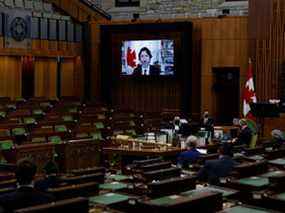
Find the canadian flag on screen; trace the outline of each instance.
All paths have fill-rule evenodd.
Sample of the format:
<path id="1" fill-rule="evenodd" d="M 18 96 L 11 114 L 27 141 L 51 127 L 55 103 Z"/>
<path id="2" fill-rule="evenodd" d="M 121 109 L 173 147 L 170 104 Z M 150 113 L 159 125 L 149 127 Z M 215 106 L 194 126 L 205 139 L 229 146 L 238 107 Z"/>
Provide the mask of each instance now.
<path id="1" fill-rule="evenodd" d="M 250 103 L 256 103 L 257 101 L 256 94 L 255 94 L 253 76 L 251 59 L 249 59 L 249 64 L 247 74 L 247 79 L 243 93 L 243 116 L 247 118 L 253 118 L 253 116 L 251 112 Z"/>
<path id="2" fill-rule="evenodd" d="M 129 47 L 128 46 L 127 53 L 127 65 L 133 68 L 136 67 L 136 54 L 135 50 L 133 50 Z"/>

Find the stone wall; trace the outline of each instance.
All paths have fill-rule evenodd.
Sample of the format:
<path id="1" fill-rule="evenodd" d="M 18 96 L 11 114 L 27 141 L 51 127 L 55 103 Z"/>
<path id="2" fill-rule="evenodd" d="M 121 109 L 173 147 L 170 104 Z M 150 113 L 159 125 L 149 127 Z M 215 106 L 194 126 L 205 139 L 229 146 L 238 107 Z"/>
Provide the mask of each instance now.
<path id="1" fill-rule="evenodd" d="M 247 15 L 247 11 L 248 7 L 247 1 L 237 2 L 232 2 L 232 4 L 228 4 L 231 2 L 225 2 L 225 0 L 140 0 L 140 7 L 115 7 L 115 0 L 101 0 L 100 3 L 102 8 L 107 12 L 112 15 L 112 19 L 132 19 L 134 13 L 138 13 L 140 15 L 140 19 L 158 19 L 181 18 L 194 17 L 211 16 L 215 16 L 222 15 L 222 9 L 230 7 L 232 15 Z"/>

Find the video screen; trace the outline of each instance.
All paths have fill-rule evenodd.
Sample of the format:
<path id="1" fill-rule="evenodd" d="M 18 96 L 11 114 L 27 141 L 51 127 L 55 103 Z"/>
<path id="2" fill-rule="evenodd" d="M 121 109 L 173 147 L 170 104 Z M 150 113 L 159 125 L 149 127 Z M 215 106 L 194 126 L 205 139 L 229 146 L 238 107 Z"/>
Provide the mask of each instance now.
<path id="1" fill-rule="evenodd" d="M 121 53 L 121 62 L 122 66 L 121 75 L 146 76 L 167 76 L 174 75 L 174 40 L 131 40 L 122 42 Z"/>

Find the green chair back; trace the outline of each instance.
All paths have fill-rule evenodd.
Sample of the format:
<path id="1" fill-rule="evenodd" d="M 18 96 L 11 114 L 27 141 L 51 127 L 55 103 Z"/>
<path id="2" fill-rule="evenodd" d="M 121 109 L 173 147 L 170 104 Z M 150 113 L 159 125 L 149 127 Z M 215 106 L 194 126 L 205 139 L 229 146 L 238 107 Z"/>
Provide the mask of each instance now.
<path id="1" fill-rule="evenodd" d="M 89 136 L 92 136 L 92 139 L 97 140 L 102 140 L 103 138 L 101 132 L 94 132 L 89 134 L 91 135 Z"/>
<path id="2" fill-rule="evenodd" d="M 103 129 L 104 127 L 104 126 L 103 122 L 95 122 L 94 124 L 97 129 Z"/>
<path id="3" fill-rule="evenodd" d="M 11 150 L 14 145 L 12 140 L 3 140 L 1 141 L 0 142 L 0 149 L 3 150 Z"/>
<path id="4" fill-rule="evenodd" d="M 68 131 L 66 126 L 64 125 L 55 125 L 55 132 L 67 132 Z"/>
<path id="5" fill-rule="evenodd" d="M 60 144 L 62 141 L 60 136 L 50 136 L 49 138 L 48 136 L 48 141 L 53 143 L 56 144 Z"/>
<path id="6" fill-rule="evenodd" d="M 21 136 L 26 134 L 26 132 L 25 128 L 21 127 L 15 127 L 17 128 L 13 128 L 12 131 L 12 135 L 15 136 Z"/>

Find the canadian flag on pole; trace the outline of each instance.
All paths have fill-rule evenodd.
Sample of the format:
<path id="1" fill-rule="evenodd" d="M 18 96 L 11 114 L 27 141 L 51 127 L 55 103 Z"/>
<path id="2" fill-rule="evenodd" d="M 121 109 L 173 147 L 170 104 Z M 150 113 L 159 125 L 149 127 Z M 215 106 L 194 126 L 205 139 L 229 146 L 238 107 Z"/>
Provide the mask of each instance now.
<path id="1" fill-rule="evenodd" d="M 247 79 L 243 93 L 243 116 L 247 118 L 253 118 L 253 116 L 251 112 L 250 103 L 256 103 L 257 101 L 257 100 L 254 88 L 253 74 L 252 67 L 251 59 L 249 59 L 249 64 L 247 74 Z"/>

